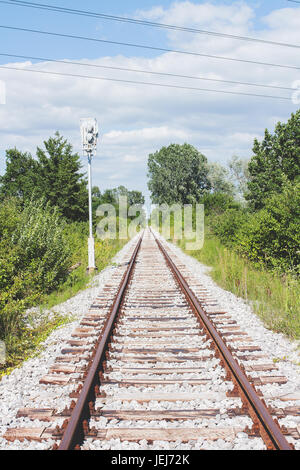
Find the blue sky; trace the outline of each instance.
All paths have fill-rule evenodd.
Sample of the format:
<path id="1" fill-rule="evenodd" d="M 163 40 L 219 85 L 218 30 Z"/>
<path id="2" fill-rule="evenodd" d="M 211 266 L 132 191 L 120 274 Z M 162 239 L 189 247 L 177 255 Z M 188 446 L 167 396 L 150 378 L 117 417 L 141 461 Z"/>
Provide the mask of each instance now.
<path id="1" fill-rule="evenodd" d="M 234 96 L 202 92 L 193 92 L 91 80 L 63 78 L 0 69 L 0 81 L 5 82 L 7 94 L 6 105 L 0 105 L 0 173 L 5 169 L 5 149 L 15 146 L 34 155 L 36 147 L 58 130 L 73 144 L 75 151 L 80 152 L 79 121 L 81 117 L 92 116 L 98 119 L 101 135 L 97 158 L 94 162 L 94 183 L 102 189 L 123 184 L 129 188 L 147 192 L 147 157 L 163 145 L 188 142 L 194 145 L 208 157 L 209 161 L 225 164 L 233 154 L 249 159 L 254 137 L 261 138 L 266 127 L 272 130 L 278 120 L 286 121 L 297 108 L 292 102 L 241 96 Z M 298 6 L 286 0 L 250 1 L 221 0 L 217 1 L 122 1 L 106 2 L 70 0 L 62 1 L 40 0 L 37 2 L 121 16 L 125 16 L 210 30 L 300 44 L 300 18 Z M 222 79 L 291 87 L 294 82 L 300 79 L 300 71 L 197 58 L 156 51 L 44 36 L 31 33 L 12 31 L 0 28 L 0 52 L 4 53 L 82 61 L 92 65 L 99 64 Z M 171 48 L 281 64 L 299 65 L 299 50 L 183 33 L 177 34 L 158 29 L 103 20 L 0 4 L 0 25 L 12 26 L 87 36 L 116 41 L 133 42 L 159 47 Z M 111 78 L 134 80 L 244 92 L 290 96 L 288 91 L 221 84 L 113 71 L 68 65 L 11 59 L 0 56 L 0 63 L 21 68 L 93 75 Z"/>
<path id="2" fill-rule="evenodd" d="M 158 29 L 140 26 L 135 26 L 117 22 L 39 10 L 13 5 L 0 4 L 0 24 L 27 28 L 54 31 L 85 36 L 94 36 L 119 41 L 136 42 L 160 46 L 167 46 L 166 34 Z M 19 54 L 56 58 L 96 58 L 107 55 L 114 55 L 120 52 L 129 55 L 153 57 L 158 53 L 149 51 L 116 46 L 102 45 L 67 39 L 45 37 L 30 33 L 4 30 L 0 30 L 0 38 L 1 50 L 5 45 L 5 52 Z M 123 1 L 103 1 L 87 0 L 83 3 L 79 0 L 70 0 L 60 1 L 43 0 L 35 2 L 75 9 L 88 10 L 118 16 L 134 16 L 138 10 L 145 10 L 161 6 L 167 8 L 175 2 L 160 0 L 126 1 L 126 7 Z M 260 29 L 261 25 L 260 18 L 277 8 L 296 6 L 286 0 L 269 0 L 263 1 L 249 0 L 245 3 L 256 9 L 257 16 L 254 20 L 254 29 Z M 233 4 L 231 0 L 210 2 L 215 5 L 221 4 L 228 5 Z M 0 56 L 0 63 L 7 63 L 6 59 Z M 195 1 L 194 4 L 203 4 L 203 1 Z"/>
<path id="3" fill-rule="evenodd" d="M 124 40 L 133 42 L 141 39 L 141 33 L 143 36 L 143 40 L 157 43 L 164 38 L 163 34 L 157 35 L 157 31 L 153 31 L 152 28 L 134 27 L 121 23 L 73 15 L 44 11 L 18 6 L 0 5 L 1 24 L 54 31 L 85 36 L 93 36 L 120 41 Z M 36 36 L 35 34 L 4 30 L 0 32 L 0 38 L 1 44 L 6 44 L 10 50 L 18 53 L 21 47 L 22 51 L 34 51 L 34 55 L 44 55 L 55 58 L 94 58 L 106 55 L 114 55 L 119 52 L 116 46 L 101 45 L 58 38 L 52 38 Z M 48 1 L 43 2 L 47 4 L 62 6 L 69 8 L 88 10 L 119 16 L 133 14 L 141 2 L 126 2 L 126 6 L 131 8 L 124 10 L 124 2 L 105 2 L 89 1 L 84 2 L 76 0 L 60 2 L 54 2 Z M 146 1 L 142 4 L 147 8 L 152 6 L 152 1 Z M 132 52 L 127 48 L 123 48 L 122 53 Z M 135 51 L 135 54 L 144 54 L 140 51 Z M 166 5 L 170 2 L 162 2 Z M 6 60 L 0 59 L 2 63 Z"/>

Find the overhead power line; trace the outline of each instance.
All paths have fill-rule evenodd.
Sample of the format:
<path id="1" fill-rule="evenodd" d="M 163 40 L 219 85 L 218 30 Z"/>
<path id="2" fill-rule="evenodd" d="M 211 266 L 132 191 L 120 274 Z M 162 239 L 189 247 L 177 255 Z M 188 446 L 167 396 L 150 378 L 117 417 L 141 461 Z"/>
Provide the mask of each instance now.
<path id="1" fill-rule="evenodd" d="M 67 34 L 47 31 L 24 28 L 10 26 L 4 25 L 0 25 L 0 28 L 9 30 L 13 30 L 18 31 L 27 32 L 55 37 L 61 37 L 71 39 L 83 40 L 93 42 L 138 48 L 163 52 L 169 52 L 186 55 L 210 58 L 221 60 L 245 63 L 259 65 L 282 68 L 289 69 L 300 70 L 300 67 L 293 66 L 280 64 L 269 63 L 256 61 L 252 60 L 240 59 L 229 57 L 219 56 L 201 53 L 178 50 L 144 45 L 134 43 L 130 43 L 115 41 L 101 39 L 90 37 Z"/>
<path id="2" fill-rule="evenodd" d="M 274 46 L 278 46 L 294 48 L 300 48 L 299 44 L 286 43 L 245 36 L 237 35 L 194 28 L 174 25 L 143 20 L 127 17 L 123 17 L 90 11 L 74 9 L 41 3 L 32 2 L 15 0 L 5 1 L 1 0 L 0 3 L 5 4 L 24 7 L 69 14 L 103 19 L 113 21 L 122 22 L 144 26 L 160 28 L 169 30 L 214 36 L 222 38 L 262 43 Z"/>
<path id="3" fill-rule="evenodd" d="M 225 90 L 209 89 L 167 84 L 148 82 L 137 81 L 120 79 L 103 77 L 95 76 L 91 76 L 75 74 L 56 72 L 40 70 L 33 70 L 15 67 L 7 66 L 0 66 L 0 70 L 10 70 L 33 73 L 51 75 L 55 76 L 70 77 L 80 78 L 96 80 L 108 81 L 131 84 L 135 84 L 152 86 L 185 90 L 194 91 L 202 91 L 216 93 L 235 95 L 238 95 L 263 98 L 270 98 L 280 100 L 290 101 L 290 98 L 288 97 L 269 95 L 257 94 L 242 92 L 229 91 Z"/>
<path id="4" fill-rule="evenodd" d="M 83 62 L 77 62 L 70 60 L 61 60 L 49 58 L 32 56 L 11 54 L 5 53 L 0 53 L 0 56 L 25 59 L 42 61 L 47 62 L 59 63 L 69 65 L 75 65 L 87 67 L 130 72 L 146 74 L 163 76 L 188 79 L 199 80 L 230 84 L 239 85 L 259 87 L 292 91 L 294 89 L 290 87 L 286 87 L 273 85 L 262 84 L 247 82 L 228 80 L 213 78 L 194 76 L 163 72 L 158 72 L 146 70 L 139 69 L 104 65 L 100 64 L 94 64 Z"/>

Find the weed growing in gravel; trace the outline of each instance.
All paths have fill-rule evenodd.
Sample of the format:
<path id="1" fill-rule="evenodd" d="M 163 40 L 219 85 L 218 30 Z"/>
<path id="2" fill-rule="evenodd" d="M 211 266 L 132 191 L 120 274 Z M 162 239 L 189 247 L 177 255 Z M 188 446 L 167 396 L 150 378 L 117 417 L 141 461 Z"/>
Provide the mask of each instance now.
<path id="1" fill-rule="evenodd" d="M 5 364 L 0 366 L 0 379 L 5 375 L 9 375 L 14 369 L 22 365 L 23 362 L 36 356 L 41 352 L 43 343 L 52 332 L 58 328 L 74 320 L 71 316 L 56 314 L 51 316 L 51 318 L 45 317 L 42 322 L 35 327 L 31 328 L 27 327 L 22 328 L 22 331 L 19 337 L 10 338 L 10 344 L 11 346 L 7 355 Z"/>

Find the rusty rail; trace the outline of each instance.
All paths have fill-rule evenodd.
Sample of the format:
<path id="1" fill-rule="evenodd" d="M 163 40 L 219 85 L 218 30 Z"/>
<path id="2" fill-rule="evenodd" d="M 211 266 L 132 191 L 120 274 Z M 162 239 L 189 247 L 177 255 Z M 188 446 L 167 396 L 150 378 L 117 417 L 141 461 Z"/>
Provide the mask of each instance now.
<path id="1" fill-rule="evenodd" d="M 152 233 L 159 248 L 164 256 L 180 287 L 184 293 L 192 309 L 198 317 L 208 335 L 212 340 L 218 351 L 223 361 L 226 368 L 233 380 L 234 384 L 238 387 L 240 395 L 248 408 L 251 416 L 254 421 L 254 424 L 258 426 L 257 430 L 266 444 L 268 449 L 281 450 L 292 450 L 292 448 L 284 436 L 279 426 L 273 419 L 268 409 L 258 395 L 255 389 L 251 384 L 224 342 L 218 333 L 184 278 L 160 242 L 151 229 Z"/>
<path id="2" fill-rule="evenodd" d="M 121 304 L 130 279 L 143 236 L 143 233 L 140 237 L 132 256 L 127 269 L 122 279 L 117 295 L 115 299 L 108 319 L 102 330 L 102 335 L 99 343 L 92 363 L 89 369 L 77 402 L 73 410 L 67 426 L 60 444 L 57 450 L 72 450 L 84 440 L 84 421 L 90 418 L 89 403 L 95 400 L 95 387 L 98 381 L 98 374 L 102 364 L 105 359 L 105 354 Z"/>
<path id="3" fill-rule="evenodd" d="M 234 358 L 229 348 L 219 334 L 195 295 L 163 246 L 152 232 L 156 242 L 177 282 L 208 338 L 212 340 L 216 353 L 227 372 L 227 379 L 234 383 L 234 391 L 240 396 L 254 423 L 253 428 L 250 432 L 253 436 L 260 435 L 269 449 L 282 450 L 291 450 L 292 448 L 285 438 L 279 425 L 273 419 L 266 405 L 259 397 L 255 389 L 238 363 Z M 120 284 L 117 295 L 112 306 L 111 311 L 103 328 L 98 344 L 95 349 L 94 357 L 89 368 L 81 391 L 64 432 L 58 450 L 71 450 L 78 447 L 85 440 L 85 423 L 90 417 L 90 402 L 94 402 L 96 397 L 95 389 L 99 382 L 99 373 L 103 368 L 103 363 L 106 359 L 105 355 L 123 301 L 126 290 L 132 275 L 134 265 L 142 242 L 143 234 L 139 240 Z"/>

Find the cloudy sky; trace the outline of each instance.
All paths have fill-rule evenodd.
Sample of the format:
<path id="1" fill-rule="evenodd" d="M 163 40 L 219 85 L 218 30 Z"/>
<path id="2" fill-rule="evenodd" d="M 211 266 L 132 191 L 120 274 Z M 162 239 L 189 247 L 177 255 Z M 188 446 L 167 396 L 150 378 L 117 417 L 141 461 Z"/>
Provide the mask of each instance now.
<path id="1" fill-rule="evenodd" d="M 0 81 L 6 85 L 6 104 L 0 105 L 0 174 L 5 170 L 5 149 L 12 147 L 35 154 L 36 148 L 57 130 L 71 142 L 75 151 L 81 153 L 79 127 L 80 117 L 97 117 L 100 129 L 98 154 L 93 163 L 93 183 L 103 189 L 121 185 L 147 192 L 147 156 L 165 145 L 188 142 L 197 147 L 210 161 L 224 164 L 235 154 L 245 158 L 250 157 L 253 139 L 262 137 L 265 128 L 273 129 L 276 122 L 286 121 L 300 106 L 292 102 L 292 86 L 300 77 L 299 49 L 197 33 L 184 32 L 107 20 L 22 7 L 14 2 L 0 2 Z M 125 17 L 289 44 L 300 45 L 300 5 L 286 0 L 248 1 L 170 1 L 164 0 L 92 1 L 68 0 L 63 1 L 33 0 L 40 3 Z M 187 54 L 105 43 L 16 30 L 7 28 L 13 27 L 141 45 L 192 53 Z M 196 77 L 187 78 L 103 68 L 98 66 L 106 66 Z M 102 79 L 71 77 L 27 72 L 29 70 L 53 72 L 97 77 Z M 205 78 L 274 86 L 270 88 L 206 80 Z M 281 99 L 224 93 L 218 91 L 274 96 Z M 145 82 L 149 85 L 106 80 L 102 78 Z M 78 62 L 85 65 L 49 62 L 49 59 Z M 199 54 L 243 60 L 247 62 L 206 57 Z M 185 90 L 173 86 L 196 88 L 203 90 Z M 154 86 L 149 83 L 173 85 L 169 87 Z M 18 58 L 11 55 L 41 58 L 36 59 Z M 263 65 L 251 62 L 269 63 Z M 84 168 L 87 162 L 82 158 Z"/>

